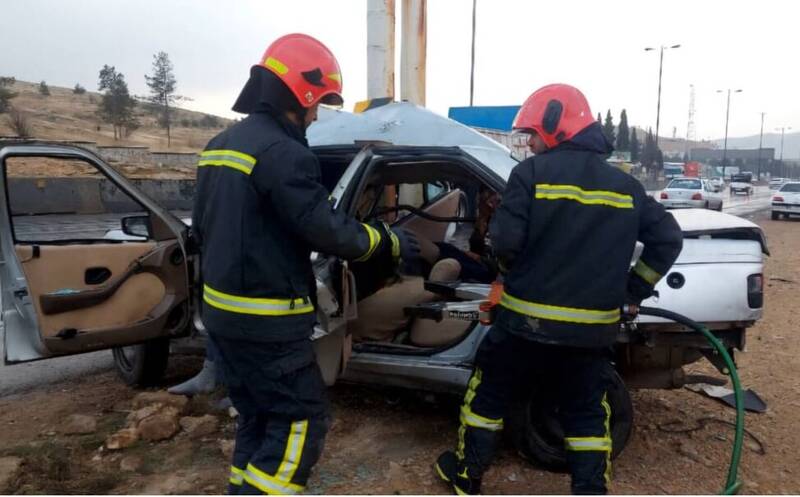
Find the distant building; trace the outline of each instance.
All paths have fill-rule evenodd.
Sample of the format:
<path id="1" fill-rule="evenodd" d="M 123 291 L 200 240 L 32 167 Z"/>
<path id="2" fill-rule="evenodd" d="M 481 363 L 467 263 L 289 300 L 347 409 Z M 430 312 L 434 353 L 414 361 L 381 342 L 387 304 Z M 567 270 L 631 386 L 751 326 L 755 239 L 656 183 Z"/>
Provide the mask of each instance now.
<path id="1" fill-rule="evenodd" d="M 739 161 L 747 165 L 751 165 L 756 166 L 760 157 L 763 165 L 775 159 L 775 148 L 761 148 L 759 154 L 759 149 L 728 149 L 725 155 L 729 164 Z M 690 154 L 692 160 L 703 162 L 721 162 L 723 157 L 723 149 L 697 148 L 692 148 Z"/>

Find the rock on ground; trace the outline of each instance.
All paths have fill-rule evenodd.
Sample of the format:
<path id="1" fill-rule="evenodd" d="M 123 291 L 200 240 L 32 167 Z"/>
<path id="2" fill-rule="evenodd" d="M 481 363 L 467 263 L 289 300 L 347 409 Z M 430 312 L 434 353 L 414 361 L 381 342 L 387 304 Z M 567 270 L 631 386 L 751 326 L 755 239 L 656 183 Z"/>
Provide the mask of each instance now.
<path id="1" fill-rule="evenodd" d="M 120 470 L 127 472 L 133 472 L 138 471 L 141 467 L 143 463 L 142 457 L 137 456 L 133 455 L 124 457 L 120 462 Z"/>
<path id="2" fill-rule="evenodd" d="M 157 413 L 144 419 L 139 423 L 137 428 L 142 439 L 150 441 L 157 441 L 169 439 L 173 436 L 181 429 L 178 421 L 179 413 L 177 409 L 170 407 L 165 407 Z"/>
<path id="3" fill-rule="evenodd" d="M 139 440 L 139 433 L 137 429 L 133 428 L 125 428 L 113 434 L 107 439 L 105 445 L 108 450 L 117 450 L 129 447 Z"/>
<path id="4" fill-rule="evenodd" d="M 0 493 L 3 493 L 7 491 L 10 484 L 16 475 L 22 464 L 22 458 L 10 456 L 8 457 L 0 457 Z"/>
<path id="5" fill-rule="evenodd" d="M 176 408 L 180 412 L 182 413 L 188 403 L 188 398 L 184 396 L 171 394 L 165 391 L 158 391 L 156 392 L 143 392 L 134 397 L 132 403 L 133 409 L 140 409 L 151 404 L 162 404 Z"/>
<path id="6" fill-rule="evenodd" d="M 189 437 L 197 438 L 209 435 L 217 431 L 219 427 L 219 422 L 218 418 L 212 415 L 205 415 L 201 417 L 182 417 L 179 422 L 181 427 Z"/>
<path id="7" fill-rule="evenodd" d="M 78 414 L 73 414 L 68 416 L 60 428 L 61 433 L 68 435 L 77 434 L 87 434 L 94 433 L 97 428 L 97 421 L 93 416 Z"/>

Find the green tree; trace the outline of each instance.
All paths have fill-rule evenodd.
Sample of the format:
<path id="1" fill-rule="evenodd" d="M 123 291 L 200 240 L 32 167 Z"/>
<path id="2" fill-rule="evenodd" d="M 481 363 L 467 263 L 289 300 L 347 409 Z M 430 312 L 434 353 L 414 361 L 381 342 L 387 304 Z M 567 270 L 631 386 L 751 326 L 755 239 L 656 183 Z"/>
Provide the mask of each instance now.
<path id="1" fill-rule="evenodd" d="M 615 131 L 615 127 L 613 122 L 613 118 L 609 108 L 603 127 L 603 132 L 610 143 L 614 144 L 616 140 Z"/>
<path id="2" fill-rule="evenodd" d="M 50 91 L 48 86 L 44 80 L 42 80 L 39 85 L 38 90 L 40 94 L 44 96 L 48 96 L 50 95 Z"/>
<path id="3" fill-rule="evenodd" d="M 616 146 L 617 150 L 624 151 L 630 151 L 630 132 L 627 120 L 627 114 L 624 108 L 621 113 L 619 126 L 617 132 Z"/>
<path id="4" fill-rule="evenodd" d="M 635 128 L 631 128 L 630 131 L 629 147 L 631 154 L 631 161 L 635 163 L 639 161 L 640 157 L 640 144 L 636 132 Z"/>
<path id="5" fill-rule="evenodd" d="M 98 113 L 103 121 L 111 124 L 114 130 L 114 140 L 128 136 L 134 130 L 140 126 L 133 112 L 136 102 L 130 94 L 123 74 L 116 72 L 114 66 L 104 65 L 99 74 L 99 81 L 98 90 L 104 92 Z"/>
<path id="6" fill-rule="evenodd" d="M 598 111 L 597 117 L 597 121 L 602 127 L 603 122 L 602 121 L 601 113 L 599 112 Z"/>
<path id="7" fill-rule="evenodd" d="M 176 80 L 174 76 L 172 64 L 167 53 L 161 51 L 153 56 L 152 76 L 145 75 L 146 83 L 150 90 L 150 95 L 147 100 L 159 107 L 159 124 L 167 130 L 168 148 L 171 143 L 171 136 L 170 132 L 172 120 L 171 111 L 171 106 L 182 100 L 181 96 L 175 94 L 176 86 Z"/>
<path id="8" fill-rule="evenodd" d="M 73 94 L 80 95 L 84 94 L 86 93 L 86 89 L 78 83 L 77 82 L 73 90 Z"/>
<path id="9" fill-rule="evenodd" d="M 17 94 L 11 91 L 8 87 L 13 86 L 15 82 L 15 77 L 0 77 L 0 113 L 8 112 L 10 108 L 10 100 L 16 96 Z"/>

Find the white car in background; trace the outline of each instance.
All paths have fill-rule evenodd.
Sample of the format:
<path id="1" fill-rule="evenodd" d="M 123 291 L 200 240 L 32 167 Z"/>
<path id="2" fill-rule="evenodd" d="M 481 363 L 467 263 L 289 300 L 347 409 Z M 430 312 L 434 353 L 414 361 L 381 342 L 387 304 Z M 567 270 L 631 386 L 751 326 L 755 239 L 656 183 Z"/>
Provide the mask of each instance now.
<path id="1" fill-rule="evenodd" d="M 709 178 L 708 182 L 714 190 L 716 192 L 720 192 L 724 189 L 725 185 L 725 183 L 722 177 L 714 177 L 710 179 Z"/>
<path id="2" fill-rule="evenodd" d="M 754 193 L 754 188 L 752 184 L 752 175 L 741 173 L 743 174 L 735 174 L 731 176 L 731 181 L 729 189 L 731 195 L 742 193 L 749 196 Z"/>
<path id="3" fill-rule="evenodd" d="M 791 214 L 800 216 L 800 182 L 794 181 L 784 183 L 780 188 L 773 196 L 771 200 L 771 220 L 778 220 L 782 214 L 782 217 L 789 218 Z"/>
<path id="4" fill-rule="evenodd" d="M 687 177 L 673 178 L 665 189 L 659 194 L 659 202 L 668 209 L 685 208 L 700 208 L 721 211 L 723 203 L 722 196 L 711 186 L 707 180 L 701 178 Z"/>
<path id="5" fill-rule="evenodd" d="M 788 181 L 788 179 L 784 178 L 776 177 L 769 180 L 769 188 L 772 190 L 778 190 L 784 183 Z"/>

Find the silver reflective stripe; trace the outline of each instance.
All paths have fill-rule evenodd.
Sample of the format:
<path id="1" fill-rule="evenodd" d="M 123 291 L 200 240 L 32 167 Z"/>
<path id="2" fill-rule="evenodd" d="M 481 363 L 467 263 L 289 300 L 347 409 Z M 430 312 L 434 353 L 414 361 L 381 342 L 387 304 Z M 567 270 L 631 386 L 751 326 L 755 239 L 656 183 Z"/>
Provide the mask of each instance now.
<path id="1" fill-rule="evenodd" d="M 485 429 L 491 431 L 499 431 L 503 429 L 503 419 L 494 420 L 480 416 L 472 412 L 469 408 L 465 409 L 466 406 L 462 406 L 461 413 L 461 421 L 465 424 L 471 427 Z"/>
<path id="2" fill-rule="evenodd" d="M 572 438 L 566 438 L 565 443 L 566 449 L 572 451 L 612 451 L 612 442 L 610 438 L 602 437 L 574 437 Z"/>
<path id="3" fill-rule="evenodd" d="M 619 309 L 607 310 L 597 310 L 574 308 L 544 304 L 522 300 L 514 297 L 504 292 L 501 298 L 500 304 L 505 307 L 520 313 L 543 319 L 547 319 L 557 321 L 572 322 L 590 324 L 612 324 L 618 322 L 620 315 Z"/>
<path id="4" fill-rule="evenodd" d="M 232 466 L 230 475 L 229 482 L 234 485 L 239 486 L 243 484 L 244 478 L 244 470 L 237 468 Z"/>
<path id="5" fill-rule="evenodd" d="M 305 299 L 279 299 L 257 298 L 241 297 L 224 293 L 205 285 L 204 288 L 203 298 L 208 304 L 223 310 L 240 313 L 262 315 L 289 315 L 313 312 L 313 305 Z"/>
<path id="6" fill-rule="evenodd" d="M 209 150 L 202 153 L 198 165 L 201 166 L 227 166 L 240 171 L 246 174 L 250 174 L 256 161 L 254 157 L 232 150 Z"/>
<path id="7" fill-rule="evenodd" d="M 536 198 L 548 200 L 556 200 L 560 199 L 573 200 L 583 204 L 594 205 L 605 205 L 618 208 L 633 209 L 633 200 L 631 196 L 614 192 L 599 190 L 586 190 L 574 185 L 560 185 L 536 184 Z"/>
<path id="8" fill-rule="evenodd" d="M 294 486 L 286 485 L 270 480 L 261 477 L 248 469 L 244 474 L 244 479 L 251 485 L 266 493 L 273 494 L 297 494 L 299 491 Z"/>
<path id="9" fill-rule="evenodd" d="M 305 442 L 308 424 L 307 420 L 293 422 L 292 424 L 283 460 L 275 476 L 279 480 L 289 482 L 293 477 L 299 464 Z"/>

